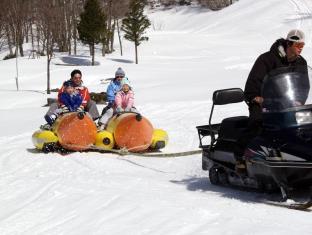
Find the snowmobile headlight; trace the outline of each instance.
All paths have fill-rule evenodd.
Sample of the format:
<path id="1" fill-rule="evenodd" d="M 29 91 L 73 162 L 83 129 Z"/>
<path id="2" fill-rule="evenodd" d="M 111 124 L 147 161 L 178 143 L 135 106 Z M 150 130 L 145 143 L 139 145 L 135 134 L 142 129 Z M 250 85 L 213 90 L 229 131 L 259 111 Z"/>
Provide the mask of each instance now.
<path id="1" fill-rule="evenodd" d="M 297 124 L 311 124 L 312 122 L 312 112 L 310 111 L 300 111 L 302 112 L 298 112 L 294 115 L 296 116 L 296 120 Z"/>

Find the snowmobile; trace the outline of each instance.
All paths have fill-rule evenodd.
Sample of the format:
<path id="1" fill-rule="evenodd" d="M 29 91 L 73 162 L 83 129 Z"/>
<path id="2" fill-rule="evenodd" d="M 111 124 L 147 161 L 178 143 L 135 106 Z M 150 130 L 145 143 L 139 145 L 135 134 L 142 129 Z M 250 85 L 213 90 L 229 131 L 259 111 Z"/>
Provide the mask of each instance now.
<path id="1" fill-rule="evenodd" d="M 154 129 L 149 120 L 138 113 L 128 112 L 116 113 L 109 121 L 105 130 L 98 131 L 96 125 L 89 114 L 84 112 L 69 112 L 60 116 L 52 126 L 51 130 L 37 130 L 32 136 L 32 140 L 35 147 L 39 150 L 45 152 L 58 152 L 65 153 L 69 151 L 81 151 L 92 150 L 113 152 L 113 149 L 123 149 L 129 152 L 143 152 L 148 150 L 153 151 L 157 151 L 165 147 L 168 141 L 168 135 L 163 129 Z"/>
<path id="2" fill-rule="evenodd" d="M 241 147 L 241 140 L 249 133 L 248 124 L 250 119 L 246 116 L 238 116 L 225 118 L 219 123 L 212 124 L 213 111 L 215 106 L 244 102 L 244 92 L 239 88 L 216 90 L 213 94 L 212 100 L 213 102 L 209 119 L 209 125 L 197 126 L 202 154 L 202 168 L 209 171 L 209 177 L 211 184 L 244 187 L 268 192 L 281 191 L 281 201 L 286 201 L 294 190 L 305 188 L 309 189 L 312 185 L 312 101 L 310 91 L 310 78 L 306 70 L 302 68 L 288 67 L 278 69 L 271 72 L 265 77 L 262 87 L 262 96 L 264 100 L 262 107 L 263 129 L 260 134 L 249 140 L 242 152 L 243 156 L 237 156 L 237 149 Z M 237 162 L 239 158 L 243 159 L 246 168 L 243 172 L 237 169 Z M 305 203 L 305 207 L 312 206 L 311 199 Z M 205 142 L 204 137 L 210 137 L 210 143 Z"/>

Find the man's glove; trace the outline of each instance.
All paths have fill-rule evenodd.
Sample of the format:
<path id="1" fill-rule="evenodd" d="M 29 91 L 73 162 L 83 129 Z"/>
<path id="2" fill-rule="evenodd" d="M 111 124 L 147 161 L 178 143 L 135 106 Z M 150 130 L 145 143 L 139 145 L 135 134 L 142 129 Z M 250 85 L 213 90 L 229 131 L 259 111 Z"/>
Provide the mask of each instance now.
<path id="1" fill-rule="evenodd" d="M 55 110 L 55 114 L 57 114 L 58 115 L 63 113 L 62 108 L 59 108 Z"/>
<path id="2" fill-rule="evenodd" d="M 66 113 L 69 112 L 68 106 L 67 108 L 65 105 L 62 105 L 61 107 L 62 113 Z"/>
<path id="3" fill-rule="evenodd" d="M 263 102 L 263 97 L 258 96 L 256 97 L 251 101 L 254 103 L 260 104 L 260 106 Z"/>
<path id="4" fill-rule="evenodd" d="M 113 107 L 114 103 L 112 100 L 111 103 L 110 101 L 106 107 L 108 107 L 108 109 Z"/>
<path id="5" fill-rule="evenodd" d="M 81 106 L 77 108 L 77 112 L 83 112 L 84 110 L 84 108 L 85 107 Z"/>
<path id="6" fill-rule="evenodd" d="M 125 111 L 120 107 L 117 107 L 116 110 L 117 114 L 118 113 Z"/>

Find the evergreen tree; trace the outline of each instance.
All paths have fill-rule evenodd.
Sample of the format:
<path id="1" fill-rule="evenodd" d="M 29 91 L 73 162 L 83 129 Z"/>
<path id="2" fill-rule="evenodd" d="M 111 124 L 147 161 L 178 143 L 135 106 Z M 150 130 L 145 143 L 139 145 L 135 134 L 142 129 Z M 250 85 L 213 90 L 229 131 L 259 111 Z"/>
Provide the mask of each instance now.
<path id="1" fill-rule="evenodd" d="M 106 21 L 106 17 L 103 12 L 98 0 L 87 0 L 87 1 L 84 7 L 84 10 L 80 15 L 81 20 L 80 21 L 77 28 L 79 33 L 79 37 L 82 42 L 89 45 L 90 49 L 90 53 L 92 57 L 92 65 L 94 65 L 95 44 L 102 42 L 104 37 L 105 37 Z"/>
<path id="2" fill-rule="evenodd" d="M 122 21 L 122 25 L 121 29 L 125 32 L 125 36 L 124 37 L 128 40 L 134 42 L 135 46 L 135 54 L 136 64 L 138 64 L 138 55 L 137 48 L 141 43 L 143 41 L 148 40 L 148 37 L 144 37 L 143 35 L 145 31 L 151 24 L 148 18 L 143 14 L 144 12 L 144 8 L 146 4 L 146 0 L 131 0 L 130 4 L 129 11 L 126 16 Z"/>

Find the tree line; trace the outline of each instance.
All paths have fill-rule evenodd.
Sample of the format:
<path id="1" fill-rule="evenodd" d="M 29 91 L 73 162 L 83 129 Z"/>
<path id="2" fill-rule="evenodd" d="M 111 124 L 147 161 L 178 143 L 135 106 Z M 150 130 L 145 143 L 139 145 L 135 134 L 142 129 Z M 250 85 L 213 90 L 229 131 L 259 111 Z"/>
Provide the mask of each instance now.
<path id="1" fill-rule="evenodd" d="M 0 11 L 0 47 L 7 46 L 9 53 L 6 58 L 13 58 L 17 56 L 24 56 L 24 43 L 31 43 L 31 51 L 47 56 L 47 92 L 50 93 L 50 63 L 55 51 L 62 52 L 66 52 L 70 55 L 77 55 L 77 45 L 79 41 L 89 46 L 92 59 L 92 65 L 94 65 L 95 44 L 101 44 L 101 51 L 103 56 L 114 51 L 115 30 L 117 30 L 120 47 L 122 52 L 122 48 L 120 30 L 123 30 L 125 38 L 135 43 L 136 63 L 138 63 L 137 48 L 141 42 L 149 38 L 142 36 L 151 23 L 143 13 L 144 8 L 147 4 L 147 0 L 0 0 Z"/>
<path id="2" fill-rule="evenodd" d="M 135 47 L 135 62 L 138 63 L 138 47 L 142 41 L 148 40 L 148 37 L 144 36 L 145 31 L 151 24 L 148 18 L 144 14 L 144 8 L 148 3 L 151 7 L 157 3 L 165 6 L 176 5 L 190 5 L 194 0 L 86 0 L 0 0 L 0 30 L 0 49 L 6 46 L 9 52 L 5 59 L 13 58 L 17 56 L 24 56 L 24 43 L 30 43 L 32 52 L 47 56 L 47 92 L 50 93 L 50 63 L 55 51 L 62 52 L 66 52 L 70 55 L 77 55 L 77 44 L 81 42 L 89 46 L 92 63 L 94 66 L 95 45 L 99 44 L 101 48 L 101 52 L 103 56 L 114 51 L 115 32 L 117 32 L 121 55 L 122 55 L 122 43 L 120 31 L 124 31 L 124 37 L 128 40 L 133 42 Z M 196 0 L 196 2 L 211 9 L 223 7 L 233 3 L 233 0 Z M 218 5 L 208 5 L 213 3 Z"/>
<path id="3" fill-rule="evenodd" d="M 81 20 L 81 16 L 88 1 L 89 0 L 0 0 L 0 11 L 0 46 L 3 46 L 2 41 L 5 41 L 9 51 L 9 56 L 14 57 L 17 49 L 20 56 L 24 56 L 23 43 L 31 43 L 31 48 L 43 54 L 48 55 L 50 49 L 56 50 L 60 52 L 68 52 L 69 55 L 77 55 L 77 44 L 80 39 L 78 30 L 78 26 Z M 142 2 L 146 4 L 145 0 L 141 1 L 127 0 L 96 0 L 100 8 L 100 11 L 103 15 L 102 19 L 104 26 L 100 41 L 102 54 L 114 52 L 114 33 L 116 29 L 120 30 L 122 22 L 121 21 L 129 11 L 130 2 Z M 93 21 L 98 20 L 93 15 Z"/>
<path id="4" fill-rule="evenodd" d="M 9 51 L 8 57 L 14 57 L 17 49 L 20 56 L 24 56 L 23 43 L 31 43 L 32 50 L 35 50 L 40 53 L 45 55 L 49 54 L 50 49 L 57 50 L 60 52 L 68 52 L 69 55 L 77 55 L 77 44 L 80 39 L 77 28 L 86 4 L 88 0 L 0 0 L 0 11 L 0 48 L 6 45 Z M 120 31 L 123 19 L 129 11 L 130 4 L 132 0 L 97 0 L 103 14 L 104 31 L 100 41 L 102 54 L 103 56 L 114 51 L 115 30 Z M 196 1 L 194 0 L 140 0 L 135 0 L 141 4 L 147 4 L 154 5 L 156 2 L 165 6 L 189 4 Z M 196 0 L 201 5 L 214 9 L 221 8 L 232 4 L 234 0 Z M 92 47 L 89 51 L 92 52 Z"/>

